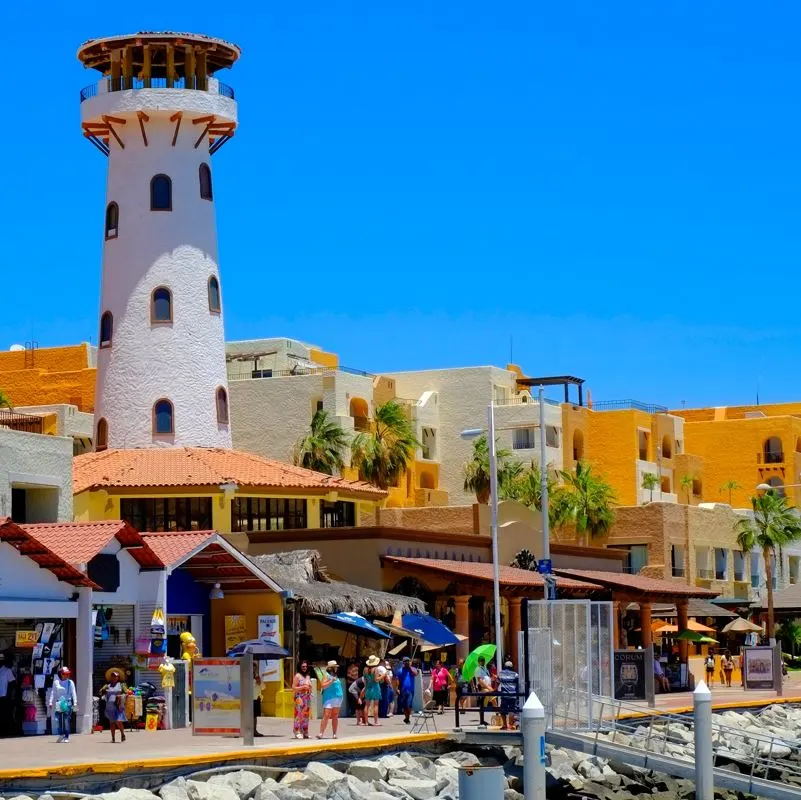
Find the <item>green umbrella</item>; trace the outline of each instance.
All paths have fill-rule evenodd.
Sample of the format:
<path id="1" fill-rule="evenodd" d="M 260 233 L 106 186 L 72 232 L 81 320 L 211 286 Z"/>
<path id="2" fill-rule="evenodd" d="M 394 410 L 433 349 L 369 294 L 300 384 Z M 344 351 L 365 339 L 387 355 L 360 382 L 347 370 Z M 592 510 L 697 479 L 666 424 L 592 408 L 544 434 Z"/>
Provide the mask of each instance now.
<path id="1" fill-rule="evenodd" d="M 478 664 L 478 658 L 483 657 L 486 662 L 490 662 L 494 656 L 496 651 L 496 645 L 492 644 L 484 644 L 479 646 L 468 655 L 465 661 L 462 671 L 462 677 L 463 681 L 469 681 L 474 677 Z"/>
<path id="2" fill-rule="evenodd" d="M 709 636 L 703 636 L 696 642 L 703 644 L 718 644 L 719 642 L 715 639 Z"/>
<path id="3" fill-rule="evenodd" d="M 677 639 L 683 640 L 691 642 L 698 642 L 705 638 L 701 633 L 695 631 L 689 630 L 685 630 L 675 636 L 676 640 Z"/>

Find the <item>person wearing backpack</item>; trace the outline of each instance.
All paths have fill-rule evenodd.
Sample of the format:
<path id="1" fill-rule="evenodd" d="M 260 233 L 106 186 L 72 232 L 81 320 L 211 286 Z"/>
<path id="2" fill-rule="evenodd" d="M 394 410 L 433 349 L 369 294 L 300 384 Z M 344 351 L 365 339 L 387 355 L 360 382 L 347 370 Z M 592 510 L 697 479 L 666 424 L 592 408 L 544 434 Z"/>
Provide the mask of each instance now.
<path id="1" fill-rule="evenodd" d="M 63 665 L 58 671 L 58 675 L 54 678 L 50 694 L 49 711 L 59 730 L 58 742 L 69 742 L 70 733 L 72 722 L 72 715 L 77 706 L 77 695 L 74 682 L 71 678 L 71 670 Z"/>

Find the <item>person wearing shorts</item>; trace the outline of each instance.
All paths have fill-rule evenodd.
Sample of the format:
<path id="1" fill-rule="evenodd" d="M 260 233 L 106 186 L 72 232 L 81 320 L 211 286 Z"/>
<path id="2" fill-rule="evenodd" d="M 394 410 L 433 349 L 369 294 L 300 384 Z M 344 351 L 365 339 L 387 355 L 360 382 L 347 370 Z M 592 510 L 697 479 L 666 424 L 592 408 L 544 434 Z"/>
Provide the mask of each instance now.
<path id="1" fill-rule="evenodd" d="M 434 668 L 431 674 L 431 679 L 434 702 L 439 714 L 444 714 L 444 708 L 448 702 L 448 688 L 450 680 L 450 675 L 446 667 L 443 665 L 441 660 L 437 660 Z"/>
<path id="2" fill-rule="evenodd" d="M 325 674 L 321 684 L 322 692 L 323 715 L 318 739 L 323 739 L 329 719 L 331 722 L 332 738 L 337 739 L 339 713 L 343 699 L 343 693 L 342 684 L 337 674 L 338 666 L 337 661 L 328 661 Z"/>

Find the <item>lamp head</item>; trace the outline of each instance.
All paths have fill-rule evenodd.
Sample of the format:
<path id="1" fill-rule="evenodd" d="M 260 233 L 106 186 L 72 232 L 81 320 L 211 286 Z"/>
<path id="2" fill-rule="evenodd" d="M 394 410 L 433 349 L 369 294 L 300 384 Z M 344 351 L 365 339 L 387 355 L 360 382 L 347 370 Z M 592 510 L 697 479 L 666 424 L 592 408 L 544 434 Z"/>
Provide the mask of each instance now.
<path id="1" fill-rule="evenodd" d="M 469 440 L 474 439 L 479 437 L 485 433 L 484 429 L 480 428 L 475 428 L 471 429 L 467 429 L 463 430 L 460 434 L 460 438 L 465 440 Z"/>

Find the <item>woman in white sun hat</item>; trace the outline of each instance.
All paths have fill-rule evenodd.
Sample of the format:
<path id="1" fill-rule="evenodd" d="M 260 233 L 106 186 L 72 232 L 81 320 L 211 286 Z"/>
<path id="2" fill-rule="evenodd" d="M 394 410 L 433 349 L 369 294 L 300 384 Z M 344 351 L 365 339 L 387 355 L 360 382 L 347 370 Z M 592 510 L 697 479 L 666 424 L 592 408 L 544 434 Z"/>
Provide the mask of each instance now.
<path id="1" fill-rule="evenodd" d="M 338 663 L 334 660 L 327 662 L 326 669 L 321 685 L 322 691 L 323 714 L 318 739 L 323 739 L 328 721 L 331 720 L 333 739 L 337 738 L 339 712 L 343 699 L 343 691 L 341 682 L 337 674 Z"/>

